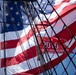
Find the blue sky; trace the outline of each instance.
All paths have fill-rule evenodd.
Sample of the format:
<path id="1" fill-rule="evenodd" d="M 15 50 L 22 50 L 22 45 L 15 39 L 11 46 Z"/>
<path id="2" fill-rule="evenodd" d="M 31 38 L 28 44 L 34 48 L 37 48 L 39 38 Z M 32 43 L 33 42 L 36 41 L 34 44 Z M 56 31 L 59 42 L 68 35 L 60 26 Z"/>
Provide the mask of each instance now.
<path id="1" fill-rule="evenodd" d="M 68 56 L 67 58 L 63 60 L 63 64 L 67 70 L 66 70 L 68 73 L 68 75 L 76 75 L 76 69 L 73 64 L 69 58 Z M 56 71 L 58 75 L 67 75 L 66 72 L 65 72 L 63 67 L 61 63 L 59 64 L 56 66 L 55 65 Z M 72 59 L 75 65 L 76 65 L 76 54 L 71 53 L 70 56 Z M 76 48 L 72 51 L 75 53 L 76 53 Z M 56 74 L 54 71 L 53 74 L 53 75 L 57 75 Z M 53 70 L 52 68 L 51 71 L 53 71 Z M 42 75 L 44 74 L 39 74 Z M 68 65 L 69 63 L 69 67 Z M 68 66 L 68 67 L 67 68 L 67 66 Z M 64 74 L 62 74 L 62 73 L 63 73 Z M 49 74 L 48 73 L 48 75 L 49 75 Z"/>

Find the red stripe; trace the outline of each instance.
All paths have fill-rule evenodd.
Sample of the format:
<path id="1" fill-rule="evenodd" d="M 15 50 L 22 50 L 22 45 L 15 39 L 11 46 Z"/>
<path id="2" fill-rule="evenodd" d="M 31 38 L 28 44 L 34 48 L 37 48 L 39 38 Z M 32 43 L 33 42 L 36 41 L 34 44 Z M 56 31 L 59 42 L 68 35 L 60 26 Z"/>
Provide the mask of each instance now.
<path id="1" fill-rule="evenodd" d="M 63 0 L 62 2 L 54 6 L 52 6 L 56 9 L 58 9 L 61 5 L 65 3 L 70 2 L 70 0 Z"/>
<path id="2" fill-rule="evenodd" d="M 10 40 L 5 42 L 6 44 L 6 49 L 8 50 L 10 48 L 14 48 L 22 44 L 22 43 L 28 41 L 26 40 L 30 40 L 28 39 L 34 35 L 32 31 L 32 29 L 27 33 L 29 34 L 27 34 L 23 37 L 19 39 L 15 40 Z M 70 5 L 66 8 L 60 13 L 62 19 L 62 17 L 63 17 L 72 11 L 76 9 L 76 5 L 75 4 L 71 4 L 73 5 Z M 41 21 L 37 26 L 39 31 L 43 30 L 44 28 L 45 27 L 41 26 L 42 25 Z M 56 17 L 55 19 L 51 19 L 48 21 L 52 24 L 58 20 L 60 18 Z M 1 48 L 0 46 L 0 50 L 3 50 L 4 48 L 4 42 L 0 42 Z M 45 26 L 46 29 L 48 27 L 48 23 L 47 21 L 43 21 L 43 24 L 46 24 L 47 26 Z M 35 29 L 35 33 L 37 33 L 38 32 L 36 27 L 34 25 L 33 29 Z M 70 9 L 69 10 L 69 8 L 70 8 Z"/>
<path id="3" fill-rule="evenodd" d="M 6 62 L 7 60 L 6 65 L 7 66 L 9 66 L 18 64 L 24 61 L 34 57 L 37 56 L 36 51 L 36 47 L 34 47 L 36 46 L 32 47 L 21 53 L 14 57 L 6 58 Z M 67 28 L 65 29 L 64 30 L 61 36 L 58 37 L 63 38 L 67 40 L 67 41 L 71 39 L 71 35 L 70 34 L 67 30 Z M 75 26 L 76 22 L 73 23 L 73 24 L 68 27 L 73 34 L 76 35 L 76 31 L 75 33 L 76 29 L 76 24 Z M 2 67 L 4 67 L 4 63 L 5 59 L 3 59 L 1 60 L 2 64 L 1 63 Z M 58 36 L 60 34 L 59 32 Z M 32 53 L 33 51 L 33 55 Z M 65 33 L 66 33 L 66 34 L 65 35 Z M 67 35 L 68 35 L 68 36 L 67 37 Z M 25 56 L 26 56 L 26 57 L 25 58 Z M 21 59 L 20 60 L 20 58 L 21 58 Z M 18 61 L 17 62 L 17 60 L 18 60 Z"/>
<path id="4" fill-rule="evenodd" d="M 73 38 L 71 37 L 76 36 L 76 20 L 73 24 L 68 27 L 69 30 L 71 31 L 69 32 L 67 29 L 68 28 L 64 29 L 63 28 L 62 32 L 60 32 L 56 35 L 60 38 L 62 38 L 66 40 L 67 41 L 71 39 Z M 73 34 L 73 36 L 71 35 L 70 32 Z"/>
<path id="5" fill-rule="evenodd" d="M 72 4 L 67 6 L 59 13 L 60 18 L 62 18 L 73 11 L 74 10 L 76 10 L 76 4 Z M 58 21 L 59 19 L 57 15 L 55 18 L 49 20 L 50 24 L 54 24 L 53 23 Z M 48 22 L 46 21 L 44 21 L 46 24 L 47 26 Z"/>
<path id="6" fill-rule="evenodd" d="M 6 66 L 8 66 L 15 65 L 27 60 L 36 56 L 37 56 L 36 49 L 36 47 L 34 46 L 30 48 L 25 51 L 24 51 L 21 53 L 14 57 L 12 57 L 6 58 Z M 2 67 L 4 67 L 5 59 L 1 59 L 1 63 L 2 61 L 1 66 Z M 32 53 L 33 51 L 33 55 Z"/>
<path id="7" fill-rule="evenodd" d="M 57 58 L 53 60 L 52 63 L 51 62 L 51 61 L 41 66 L 28 71 L 23 72 L 15 74 L 13 75 L 24 75 L 25 73 L 29 73 L 26 75 L 30 74 L 37 75 L 43 72 L 42 68 L 43 70 L 43 67 L 45 71 L 46 71 L 52 68 L 53 67 L 52 64 L 53 63 L 54 66 L 58 65 L 60 62 L 59 58 Z M 72 52 L 72 49 L 73 51 L 76 46 L 76 42 L 74 42 L 72 46 L 69 48 L 70 52 Z M 65 52 L 64 54 L 60 56 L 61 61 L 65 59 L 67 56 L 67 54 Z"/>

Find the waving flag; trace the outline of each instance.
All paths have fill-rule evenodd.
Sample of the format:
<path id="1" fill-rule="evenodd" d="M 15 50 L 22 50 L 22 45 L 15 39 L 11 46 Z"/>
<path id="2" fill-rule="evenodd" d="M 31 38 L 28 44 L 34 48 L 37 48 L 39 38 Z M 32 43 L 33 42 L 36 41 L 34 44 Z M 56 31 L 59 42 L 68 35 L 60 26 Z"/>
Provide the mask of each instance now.
<path id="1" fill-rule="evenodd" d="M 54 67 L 57 65 L 68 56 L 72 52 L 75 47 L 76 49 L 76 24 L 76 1 L 74 0 L 41 0 L 43 1 L 39 0 L 34 3 L 30 2 L 27 3 L 23 1 L 1 1 L 0 4 L 0 9 L 1 7 L 0 14 L 0 52 L 0 73 L 1 75 L 5 75 L 6 72 L 7 74 L 8 75 L 37 75 Z M 46 53 L 48 53 L 49 58 L 46 58 Z M 38 38 L 39 36 L 40 38 L 40 39 Z M 39 49 L 41 50 L 37 50 L 37 49 Z M 75 65 L 74 62 L 73 65 Z M 32 10 L 30 9 L 33 8 Z M 46 38 L 47 40 L 44 39 Z M 63 46 L 61 45 L 64 44 Z M 61 52 L 58 51 L 60 50 Z M 58 59 L 60 58 L 61 60 Z M 73 62 L 72 59 L 71 61 Z M 36 3 L 36 7 L 35 5 Z M 33 13 L 31 13 L 32 11 Z M 52 46 L 51 44 L 52 42 Z M 43 69 L 44 67 L 44 71 Z M 33 11 L 34 9 L 34 12 Z M 40 43 L 41 42 L 43 43 Z M 40 45 L 40 48 L 39 47 Z M 45 49 L 46 48 L 48 49 Z M 4 70 L 5 69 L 7 70 Z"/>

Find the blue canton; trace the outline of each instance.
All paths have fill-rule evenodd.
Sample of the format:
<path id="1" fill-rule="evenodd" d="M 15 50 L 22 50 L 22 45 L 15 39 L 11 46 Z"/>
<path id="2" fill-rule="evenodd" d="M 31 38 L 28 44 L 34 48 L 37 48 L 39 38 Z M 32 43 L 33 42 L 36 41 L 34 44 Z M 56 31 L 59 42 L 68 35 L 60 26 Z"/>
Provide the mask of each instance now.
<path id="1" fill-rule="evenodd" d="M 23 29 L 23 17 L 20 6 L 22 5 L 20 1 L 7 1 L 5 2 L 4 3 L 4 7 L 2 12 L 3 16 L 3 24 L 0 25 L 1 31 L 0 29 L 1 33 L 5 32 L 14 31 L 18 31 Z"/>

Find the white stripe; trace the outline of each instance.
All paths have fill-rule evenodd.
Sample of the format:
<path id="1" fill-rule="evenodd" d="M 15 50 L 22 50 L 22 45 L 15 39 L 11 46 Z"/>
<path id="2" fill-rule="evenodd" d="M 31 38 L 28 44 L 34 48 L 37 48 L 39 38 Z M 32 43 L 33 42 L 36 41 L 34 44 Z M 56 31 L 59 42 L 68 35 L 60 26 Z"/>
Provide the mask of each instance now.
<path id="1" fill-rule="evenodd" d="M 73 11 L 65 16 L 64 15 L 63 19 L 67 26 L 71 26 L 69 25 L 76 21 L 76 17 L 74 16 L 76 16 L 75 11 L 76 13 L 76 10 Z M 21 45 L 19 47 L 18 45 L 18 47 L 6 50 L 7 57 L 12 57 L 17 55 L 22 52 Z M 34 39 L 36 38 L 32 37 L 27 41 L 22 44 L 22 45 L 24 48 L 24 50 L 26 50 L 30 48 L 30 47 L 34 46 L 35 46 L 35 44 Z M 58 33 L 61 31 L 64 25 L 61 21 L 62 20 L 59 20 L 54 28 L 55 32 Z M 52 37 L 53 36 L 55 35 L 50 27 L 49 27 L 47 28 L 46 28 L 49 35 L 50 36 L 51 36 Z M 47 36 L 46 32 L 43 30 L 40 32 L 41 36 Z M 1 56 L 1 58 L 4 58 L 4 55 L 3 50 L 0 50 Z M 54 25 L 53 23 L 52 27 Z M 30 44 L 30 46 L 29 48 L 29 44 Z M 37 35 L 38 37 L 38 32 Z M 52 35 L 51 34 L 52 31 Z M 27 42 L 29 41 L 29 43 Z"/>
<path id="2" fill-rule="evenodd" d="M 63 8 L 71 4 L 69 3 L 63 3 L 56 11 L 55 13 L 55 11 L 53 12 L 50 18 L 55 18 L 57 16 L 56 12 L 58 13 L 59 14 L 61 11 L 62 13 Z"/>
<path id="3" fill-rule="evenodd" d="M 7 67 L 7 75 L 12 75 L 12 74 L 20 73 L 20 72 L 28 71 L 29 69 L 26 61 L 23 62 L 21 63 L 16 65 L 9 66 Z M 36 66 L 38 67 L 38 66 L 40 66 L 40 61 L 37 60 L 39 58 L 36 56 L 36 57 L 29 59 L 29 62 L 30 62 L 32 68 L 36 68 Z M 55 54 L 54 55 L 50 53 L 48 54 L 50 55 L 50 59 L 52 57 L 52 59 L 51 60 L 53 60 L 59 57 L 58 57 L 57 54 Z M 0 68 L 0 73 L 1 75 L 4 75 L 4 72 L 2 71 L 1 70 L 4 70 L 4 68 Z M 47 61 L 44 53 L 44 57 L 46 62 Z M 61 53 L 59 54 L 60 57 L 62 55 Z M 50 60 L 48 60 L 48 63 Z M 35 63 L 37 64 L 35 65 Z M 35 59 L 33 60 L 33 59 Z M 53 57 L 52 56 L 53 56 Z M 35 61 L 35 62 L 34 62 Z M 31 63 L 32 62 L 32 63 Z M 43 63 L 44 64 L 44 63 Z"/>
<path id="4" fill-rule="evenodd" d="M 76 0 L 70 0 L 70 2 L 75 4 L 76 2 Z"/>
<path id="5" fill-rule="evenodd" d="M 56 12 L 55 11 L 51 14 L 50 19 L 53 18 L 54 18 L 58 15 L 55 13 L 57 12 L 59 15 L 60 11 L 61 13 L 63 9 L 67 6 L 72 4 L 74 4 L 69 2 L 67 3 L 63 3 L 56 11 Z"/>
<path id="6" fill-rule="evenodd" d="M 76 0 L 70 0 L 70 2 L 65 2 L 65 3 L 61 4 L 61 6 L 60 7 L 58 7 L 58 9 L 56 10 L 58 14 L 67 6 L 76 3 Z M 61 0 L 59 1 L 59 0 L 55 0 L 55 5 L 57 2 L 59 5 L 63 0 L 62 1 Z M 56 17 L 57 15 L 55 12 L 52 13 L 53 15 L 50 18 Z M 61 2 L 60 1 L 61 1 Z"/>
<path id="7" fill-rule="evenodd" d="M 17 32 L 20 37 L 17 37 L 16 32 L 9 32 L 5 33 L 5 40 L 11 40 L 15 40 L 20 38 L 24 36 L 28 33 L 31 28 L 30 29 L 30 24 L 28 27 L 22 30 L 18 31 Z M 4 40 L 3 38 L 4 36 L 3 32 L 1 35 L 0 33 L 0 42 L 3 42 Z"/>
<path id="8" fill-rule="evenodd" d="M 64 0 L 55 0 L 55 5 L 59 4 Z"/>
<path id="9" fill-rule="evenodd" d="M 34 39 L 34 36 L 32 37 L 27 41 L 21 44 L 22 45 L 15 47 L 17 48 L 6 49 L 6 57 L 12 57 L 18 55 L 18 54 L 23 52 L 25 50 L 29 49 L 31 47 L 35 46 L 36 43 L 34 41 L 35 37 Z M 1 56 L 0 58 L 4 58 L 4 50 L 0 50 Z M 21 48 L 22 46 L 23 48 L 24 49 Z"/>
<path id="10" fill-rule="evenodd" d="M 70 26 L 73 22 L 76 22 L 76 10 L 73 11 L 71 12 L 62 18 L 66 25 L 68 26 Z M 62 29 L 64 25 L 61 20 L 58 20 L 57 22 L 56 25 L 55 25 L 55 23 L 52 24 L 52 26 L 54 26 L 53 28 L 54 28 L 55 31 L 56 33 L 59 33 Z M 55 34 L 54 34 L 53 30 L 50 28 L 50 26 L 45 29 L 46 29 L 50 37 L 52 32 L 52 36 L 54 36 Z M 46 32 L 43 30 L 40 32 L 41 36 L 47 36 Z M 55 25 L 55 26 L 54 25 Z"/>
<path id="11" fill-rule="evenodd" d="M 55 0 L 55 5 L 59 4 L 64 0 Z M 76 1 L 76 0 L 69 0 L 71 1 L 66 3 L 75 3 Z M 67 0 L 63 1 L 66 2 L 66 1 Z"/>

